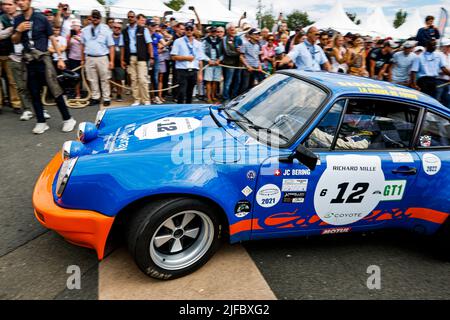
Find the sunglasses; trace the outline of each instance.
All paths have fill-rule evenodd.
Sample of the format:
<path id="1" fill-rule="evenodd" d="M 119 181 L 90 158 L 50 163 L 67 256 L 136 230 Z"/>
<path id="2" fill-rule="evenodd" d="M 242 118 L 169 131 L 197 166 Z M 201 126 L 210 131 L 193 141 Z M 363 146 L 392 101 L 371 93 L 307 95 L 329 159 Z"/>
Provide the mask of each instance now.
<path id="1" fill-rule="evenodd" d="M 185 28 L 185 31 L 192 31 L 195 29 L 191 28 Z"/>
<path id="2" fill-rule="evenodd" d="M 135 16 L 129 16 L 126 18 L 131 19 L 135 18 Z"/>

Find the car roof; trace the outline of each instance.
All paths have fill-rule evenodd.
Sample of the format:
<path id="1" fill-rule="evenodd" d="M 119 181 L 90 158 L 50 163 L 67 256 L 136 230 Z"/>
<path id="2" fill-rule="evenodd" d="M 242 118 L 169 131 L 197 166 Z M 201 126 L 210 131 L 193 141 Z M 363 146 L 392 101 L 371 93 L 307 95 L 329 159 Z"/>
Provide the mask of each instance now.
<path id="1" fill-rule="evenodd" d="M 419 91 L 406 87 L 383 81 L 376 80 L 368 78 L 337 73 L 321 72 L 314 72 L 294 70 L 285 70 L 280 73 L 289 74 L 309 80 L 326 87 L 335 95 L 352 95 L 374 97 L 384 97 L 395 98 L 407 102 L 417 103 L 418 102 L 432 107 L 448 115 L 450 110 L 435 99 Z"/>

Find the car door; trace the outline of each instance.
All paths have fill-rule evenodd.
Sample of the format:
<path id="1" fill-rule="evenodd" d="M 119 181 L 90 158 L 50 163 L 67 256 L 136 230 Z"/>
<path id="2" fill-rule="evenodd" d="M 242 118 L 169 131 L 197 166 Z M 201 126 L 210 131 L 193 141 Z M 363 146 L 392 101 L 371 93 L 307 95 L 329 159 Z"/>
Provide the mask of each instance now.
<path id="1" fill-rule="evenodd" d="M 310 170 L 296 160 L 291 163 L 280 162 L 278 157 L 271 157 L 262 164 L 257 183 L 257 191 L 255 195 L 254 215 L 259 225 L 252 236 L 257 239 L 262 233 L 266 237 L 271 234 L 275 236 L 286 235 L 347 232 L 353 230 L 379 227 L 395 221 L 402 215 L 410 197 L 420 164 L 419 156 L 410 149 L 419 113 L 419 108 L 387 100 L 350 98 L 338 100 L 322 118 L 316 127 L 310 128 L 307 138 L 300 142 L 317 154 L 320 160 L 314 171 Z"/>
<path id="2" fill-rule="evenodd" d="M 450 121 L 448 116 L 428 109 L 424 116 L 420 131 L 416 141 L 417 152 L 420 162 L 417 179 L 410 204 L 408 209 L 409 227 L 425 233 L 434 233 L 448 217 L 450 209 Z"/>

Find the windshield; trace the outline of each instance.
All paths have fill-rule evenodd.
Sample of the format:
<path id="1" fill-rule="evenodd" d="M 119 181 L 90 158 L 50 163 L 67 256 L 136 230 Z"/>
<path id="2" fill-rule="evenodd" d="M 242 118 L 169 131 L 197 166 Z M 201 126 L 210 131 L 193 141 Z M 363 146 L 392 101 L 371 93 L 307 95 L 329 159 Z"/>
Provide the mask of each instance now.
<path id="1" fill-rule="evenodd" d="M 281 74 L 277 74 L 270 77 L 248 92 L 231 101 L 226 108 L 229 114 L 239 119 L 245 129 L 252 130 L 257 129 L 259 139 L 276 145 L 285 144 L 293 138 L 299 131 L 322 103 L 327 96 L 326 92 L 318 87 L 294 77 Z"/>

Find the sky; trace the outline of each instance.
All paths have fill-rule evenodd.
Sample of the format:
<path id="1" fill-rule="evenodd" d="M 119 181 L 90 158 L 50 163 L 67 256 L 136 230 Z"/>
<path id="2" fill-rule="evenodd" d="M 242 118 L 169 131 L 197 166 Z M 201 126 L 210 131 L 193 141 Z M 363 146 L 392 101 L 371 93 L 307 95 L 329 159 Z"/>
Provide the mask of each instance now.
<path id="1" fill-rule="evenodd" d="M 310 0 L 306 1 L 296 0 L 262 0 L 262 4 L 267 10 L 273 9 L 273 13 L 278 16 L 279 12 L 283 12 L 285 16 L 294 10 L 299 10 L 308 12 L 312 20 L 317 20 L 324 16 L 336 2 L 336 0 Z M 400 9 L 411 10 L 418 7 L 423 18 L 429 14 L 439 17 L 439 10 L 441 6 L 450 10 L 450 0 L 379 0 L 375 3 L 382 7 L 385 14 L 389 21 L 393 21 L 395 13 Z M 374 0 L 340 0 L 343 5 L 345 10 L 349 12 L 356 13 L 360 19 L 367 15 L 367 10 L 374 10 Z M 232 0 L 232 7 L 234 12 L 247 11 L 248 15 L 256 13 L 257 0 Z M 228 0 L 218 0 L 228 7 Z M 254 16 L 250 16 L 250 19 L 254 19 Z"/>

